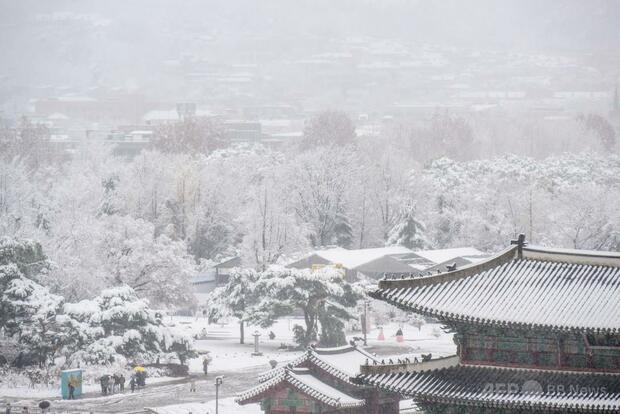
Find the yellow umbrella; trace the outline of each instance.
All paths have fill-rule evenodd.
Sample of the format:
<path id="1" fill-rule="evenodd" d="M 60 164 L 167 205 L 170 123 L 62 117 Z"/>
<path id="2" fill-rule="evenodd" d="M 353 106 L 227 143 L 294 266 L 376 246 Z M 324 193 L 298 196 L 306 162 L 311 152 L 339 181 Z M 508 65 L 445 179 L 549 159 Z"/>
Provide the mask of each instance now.
<path id="1" fill-rule="evenodd" d="M 144 367 L 140 366 L 136 366 L 134 369 L 134 371 L 139 372 L 144 372 L 146 371 Z"/>

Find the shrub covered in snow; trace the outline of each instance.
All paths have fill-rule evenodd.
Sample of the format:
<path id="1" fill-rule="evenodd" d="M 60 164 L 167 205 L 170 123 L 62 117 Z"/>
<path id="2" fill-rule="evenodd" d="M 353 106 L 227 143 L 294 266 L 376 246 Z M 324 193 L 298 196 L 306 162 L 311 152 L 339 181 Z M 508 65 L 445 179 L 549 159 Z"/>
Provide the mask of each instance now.
<path id="1" fill-rule="evenodd" d="M 174 353 L 181 362 L 193 355 L 192 346 L 192 339 L 165 326 L 162 321 L 162 314 L 150 308 L 146 300 L 138 298 L 134 290 L 128 286 L 121 286 L 105 290 L 93 300 L 84 300 L 78 303 L 64 305 L 64 314 L 58 317 L 63 329 L 64 348 L 63 353 L 67 356 L 70 366 L 78 363 L 95 364 L 109 364 L 121 361 L 141 363 L 152 362 L 159 358 L 165 358 Z"/>
<path id="2" fill-rule="evenodd" d="M 37 282 L 50 266 L 38 243 L 26 240 L 20 241 L 3 237 L 0 241 L 0 327 L 8 337 L 17 342 L 29 358 L 20 357 L 18 363 L 27 363 L 33 360 L 41 365 L 53 357 L 62 356 L 66 365 L 124 363 L 128 361 L 149 362 L 158 359 L 184 361 L 194 355 L 191 338 L 164 325 L 162 321 L 162 314 L 150 308 L 147 300 L 139 298 L 131 287 L 125 285 L 108 289 L 92 300 L 83 300 L 77 303 L 65 303 L 62 297 L 51 293 L 48 289 Z"/>

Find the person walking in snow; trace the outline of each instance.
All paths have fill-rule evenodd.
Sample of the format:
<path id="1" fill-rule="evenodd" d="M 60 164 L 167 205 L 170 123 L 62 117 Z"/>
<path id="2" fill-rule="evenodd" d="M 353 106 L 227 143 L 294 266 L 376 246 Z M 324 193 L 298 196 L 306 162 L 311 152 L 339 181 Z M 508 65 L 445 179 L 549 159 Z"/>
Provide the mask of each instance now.
<path id="1" fill-rule="evenodd" d="M 102 392 L 102 395 L 107 395 L 108 393 L 109 377 L 106 373 L 106 375 L 103 375 L 100 379 L 101 388 Z"/>
<path id="2" fill-rule="evenodd" d="M 6 404 L 5 414 L 11 414 L 11 404 L 9 403 Z"/>
<path id="3" fill-rule="evenodd" d="M 133 393 L 135 389 L 136 383 L 134 376 L 132 376 L 129 383 L 132 394 Z"/>
<path id="4" fill-rule="evenodd" d="M 119 379 L 119 383 L 120 391 L 123 392 L 124 392 L 125 378 L 123 374 L 120 374 Z"/>
<path id="5" fill-rule="evenodd" d="M 203 364 L 203 371 L 205 375 L 206 377 L 208 373 L 208 366 L 210 362 L 210 358 L 208 356 L 204 356 L 202 364 Z"/>

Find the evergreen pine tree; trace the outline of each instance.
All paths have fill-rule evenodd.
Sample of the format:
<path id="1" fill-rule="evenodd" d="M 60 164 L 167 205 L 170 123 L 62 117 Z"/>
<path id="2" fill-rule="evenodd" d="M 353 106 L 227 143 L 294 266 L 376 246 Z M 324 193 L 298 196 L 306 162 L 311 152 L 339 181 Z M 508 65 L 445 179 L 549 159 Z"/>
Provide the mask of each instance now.
<path id="1" fill-rule="evenodd" d="M 403 207 L 403 208 L 396 223 L 390 232 L 387 244 L 392 245 L 401 245 L 414 250 L 419 250 L 429 247 L 430 243 L 429 243 L 425 233 L 426 229 L 423 223 L 416 218 L 415 206 L 409 203 Z"/>
<path id="2" fill-rule="evenodd" d="M 62 305 L 62 298 L 49 292 L 49 290 L 36 282 L 41 273 L 49 269 L 49 263 L 38 243 L 26 240 L 15 240 L 7 237 L 0 239 L 0 326 L 4 331 L 6 335 L 14 340 L 41 365 L 52 355 L 57 345 L 56 336 L 56 316 Z"/>
<path id="3" fill-rule="evenodd" d="M 353 231 L 351 223 L 349 219 L 346 215 L 342 213 L 337 213 L 334 219 L 334 225 L 333 230 L 335 238 L 336 244 L 341 247 L 346 248 L 350 248 L 353 243 Z"/>

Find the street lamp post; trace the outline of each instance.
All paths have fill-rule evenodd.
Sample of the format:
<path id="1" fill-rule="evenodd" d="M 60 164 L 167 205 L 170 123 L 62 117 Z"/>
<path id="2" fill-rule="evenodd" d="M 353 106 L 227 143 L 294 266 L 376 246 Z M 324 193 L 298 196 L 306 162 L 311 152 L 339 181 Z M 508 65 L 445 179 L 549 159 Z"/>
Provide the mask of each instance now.
<path id="1" fill-rule="evenodd" d="M 215 413 L 218 414 L 219 410 L 219 387 L 222 385 L 223 381 L 223 376 L 217 376 L 215 380 L 216 394 L 216 396 Z"/>
<path id="2" fill-rule="evenodd" d="M 260 333 L 256 330 L 253 335 L 254 337 L 254 351 L 252 354 L 252 356 L 261 356 L 262 354 L 259 350 L 259 341 Z"/>

